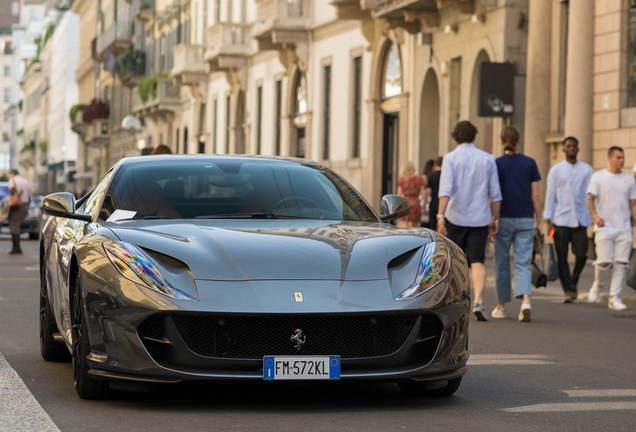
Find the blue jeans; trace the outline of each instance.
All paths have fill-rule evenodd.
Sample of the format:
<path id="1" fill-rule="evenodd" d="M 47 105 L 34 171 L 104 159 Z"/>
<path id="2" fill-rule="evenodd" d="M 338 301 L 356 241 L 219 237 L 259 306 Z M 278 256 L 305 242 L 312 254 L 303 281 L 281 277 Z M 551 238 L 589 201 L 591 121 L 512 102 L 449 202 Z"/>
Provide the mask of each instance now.
<path id="1" fill-rule="evenodd" d="M 530 260 L 534 242 L 535 226 L 533 218 L 501 218 L 499 224 L 499 230 L 496 236 L 495 247 L 496 281 L 498 303 L 504 304 L 511 301 L 510 247 L 513 246 L 515 271 L 514 282 L 515 299 L 531 293 L 531 271 Z"/>

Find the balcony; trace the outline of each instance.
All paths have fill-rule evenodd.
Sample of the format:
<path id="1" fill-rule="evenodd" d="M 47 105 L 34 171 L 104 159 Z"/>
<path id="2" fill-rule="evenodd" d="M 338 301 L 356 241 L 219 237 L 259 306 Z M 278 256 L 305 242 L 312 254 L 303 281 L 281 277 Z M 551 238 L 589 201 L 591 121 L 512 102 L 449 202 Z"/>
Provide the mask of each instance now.
<path id="1" fill-rule="evenodd" d="M 180 86 L 174 85 L 170 77 L 162 76 L 153 76 L 145 80 L 132 92 L 132 112 L 138 115 L 152 118 L 166 117 L 171 116 L 176 112 L 180 110 L 181 104 L 181 97 Z M 155 90 L 147 92 L 145 101 L 143 100 L 139 90 L 141 86 L 149 87 Z"/>
<path id="2" fill-rule="evenodd" d="M 336 9 L 339 19 L 347 19 L 356 20 L 371 19 L 371 11 L 377 8 L 380 4 L 385 2 L 382 0 L 332 0 L 331 3 Z"/>
<path id="3" fill-rule="evenodd" d="M 143 22 L 147 22 L 153 18 L 154 10 L 154 0 L 132 0 L 132 10 L 133 18 L 138 21 Z"/>
<path id="4" fill-rule="evenodd" d="M 249 25 L 244 23 L 217 23 L 207 29 L 207 46 L 209 47 L 204 54 L 204 61 L 209 63 L 210 71 L 219 71 L 242 67 L 246 65 L 250 37 L 249 32 Z"/>
<path id="5" fill-rule="evenodd" d="M 123 85 L 127 87 L 133 87 L 139 85 L 145 78 L 146 65 L 145 64 L 145 53 L 141 51 L 135 50 L 129 47 L 117 56 L 117 73 Z"/>
<path id="6" fill-rule="evenodd" d="M 96 37 L 92 39 L 91 44 L 91 58 L 95 61 L 100 63 L 103 59 L 104 58 L 100 56 L 97 51 L 97 37 Z"/>
<path id="7" fill-rule="evenodd" d="M 178 44 L 173 50 L 174 56 L 174 65 L 170 75 L 178 85 L 193 85 L 198 84 L 207 80 L 207 67 L 203 60 L 205 47 L 201 45 L 187 44 Z"/>
<path id="8" fill-rule="evenodd" d="M 119 20 L 112 24 L 108 29 L 97 36 L 97 44 L 96 51 L 98 56 L 103 59 L 106 50 L 109 49 L 113 54 L 117 55 L 130 46 L 133 35 L 133 26 L 131 21 L 127 19 Z"/>
<path id="9" fill-rule="evenodd" d="M 252 29 L 252 36 L 258 40 L 261 49 L 277 49 L 274 47 L 269 47 L 270 44 L 294 44 L 299 37 L 306 39 L 306 33 L 310 26 L 311 22 L 311 0 L 256 0 L 257 6 L 257 17 Z"/>
<path id="10" fill-rule="evenodd" d="M 110 143 L 109 130 L 109 119 L 97 119 L 93 121 L 89 124 L 85 124 L 85 128 L 84 143 L 87 145 L 99 147 L 100 146 L 106 146 Z"/>
<path id="11" fill-rule="evenodd" d="M 376 4 L 371 15 L 375 18 L 384 18 L 388 19 L 392 26 L 399 26 L 414 34 L 423 30 L 420 26 L 426 26 L 430 28 L 435 28 L 440 26 L 440 17 L 439 10 L 452 7 L 457 9 L 461 14 L 473 14 L 475 11 L 475 0 L 438 0 L 434 1 L 426 0 L 376 0 Z"/>
<path id="12" fill-rule="evenodd" d="M 29 145 L 32 143 L 27 144 L 20 152 L 18 158 L 18 163 L 26 169 L 35 167 L 37 163 L 35 145 L 33 141 L 33 146 Z"/>

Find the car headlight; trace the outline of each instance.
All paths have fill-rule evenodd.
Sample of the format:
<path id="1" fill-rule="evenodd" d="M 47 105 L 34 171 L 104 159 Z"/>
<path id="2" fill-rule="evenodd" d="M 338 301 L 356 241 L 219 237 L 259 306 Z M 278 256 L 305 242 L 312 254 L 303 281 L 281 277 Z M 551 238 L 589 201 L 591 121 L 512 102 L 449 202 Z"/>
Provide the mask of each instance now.
<path id="1" fill-rule="evenodd" d="M 437 242 L 433 242 L 426 245 L 418 270 L 415 282 L 395 298 L 395 300 L 401 300 L 412 299 L 417 297 L 428 291 L 446 279 L 450 272 L 451 257 L 448 248 L 445 244 Z"/>
<path id="2" fill-rule="evenodd" d="M 172 298 L 183 300 L 197 300 L 196 298 L 174 287 L 166 280 L 144 252 L 139 248 L 133 244 L 122 242 L 106 242 L 103 245 L 109 259 L 122 276 L 136 283 L 151 289 Z"/>

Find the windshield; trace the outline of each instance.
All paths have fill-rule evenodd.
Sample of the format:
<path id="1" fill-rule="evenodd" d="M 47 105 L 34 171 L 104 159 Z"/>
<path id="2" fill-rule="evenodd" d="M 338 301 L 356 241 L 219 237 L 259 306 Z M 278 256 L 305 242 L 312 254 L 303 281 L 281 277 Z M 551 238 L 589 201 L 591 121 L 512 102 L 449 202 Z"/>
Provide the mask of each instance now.
<path id="1" fill-rule="evenodd" d="M 99 217 L 99 221 L 105 221 L 117 210 L 126 210 L 117 214 L 133 219 L 150 218 L 297 218 L 378 222 L 377 217 L 357 193 L 337 174 L 325 168 L 282 161 L 211 158 L 198 161 L 177 161 L 139 164 L 124 166 L 117 173 L 106 195 Z"/>

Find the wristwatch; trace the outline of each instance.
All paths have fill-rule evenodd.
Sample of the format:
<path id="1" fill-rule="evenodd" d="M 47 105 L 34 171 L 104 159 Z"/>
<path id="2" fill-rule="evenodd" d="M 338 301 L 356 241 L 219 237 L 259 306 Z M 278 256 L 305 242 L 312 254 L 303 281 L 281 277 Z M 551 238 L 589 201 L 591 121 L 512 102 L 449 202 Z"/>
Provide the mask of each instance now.
<path id="1" fill-rule="evenodd" d="M 437 219 L 441 219 L 445 217 L 444 216 L 443 214 L 437 214 L 436 217 Z"/>

